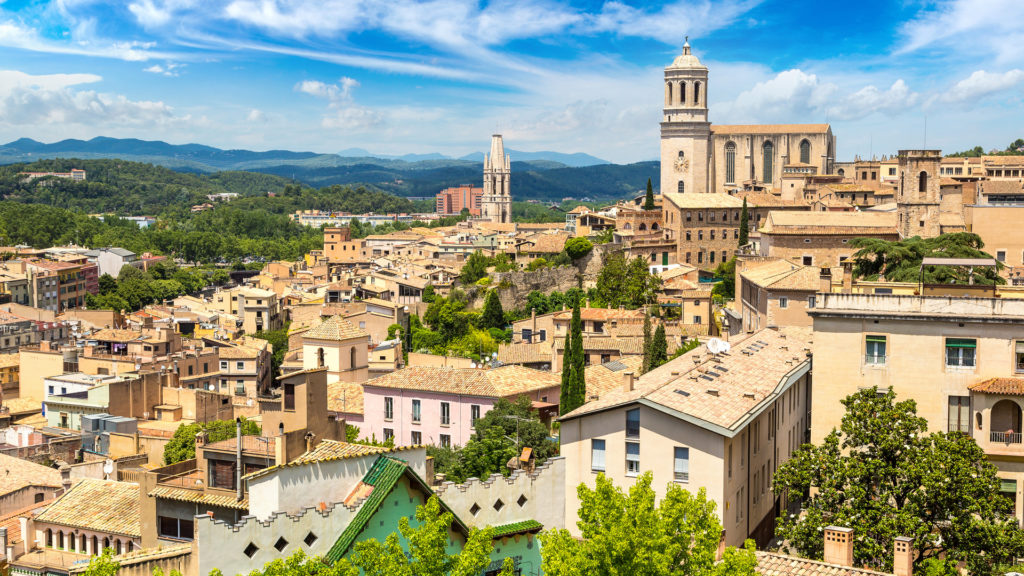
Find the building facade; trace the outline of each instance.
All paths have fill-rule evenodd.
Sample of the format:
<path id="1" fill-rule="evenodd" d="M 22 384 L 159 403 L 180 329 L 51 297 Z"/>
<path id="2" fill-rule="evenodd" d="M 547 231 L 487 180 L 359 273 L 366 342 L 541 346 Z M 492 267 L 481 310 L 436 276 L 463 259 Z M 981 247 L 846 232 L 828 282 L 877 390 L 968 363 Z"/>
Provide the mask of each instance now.
<path id="1" fill-rule="evenodd" d="M 441 215 L 459 215 L 463 209 L 468 210 L 471 216 L 481 216 L 481 205 L 484 192 L 483 188 L 466 185 L 461 186 L 446 188 L 437 194 L 435 200 L 436 204 L 435 211 Z"/>
<path id="2" fill-rule="evenodd" d="M 483 189 L 481 203 L 481 214 L 483 218 L 491 222 L 504 224 L 512 222 L 511 205 L 510 178 L 510 157 L 504 152 L 502 135 L 496 133 L 492 138 L 490 153 L 484 158 Z"/>

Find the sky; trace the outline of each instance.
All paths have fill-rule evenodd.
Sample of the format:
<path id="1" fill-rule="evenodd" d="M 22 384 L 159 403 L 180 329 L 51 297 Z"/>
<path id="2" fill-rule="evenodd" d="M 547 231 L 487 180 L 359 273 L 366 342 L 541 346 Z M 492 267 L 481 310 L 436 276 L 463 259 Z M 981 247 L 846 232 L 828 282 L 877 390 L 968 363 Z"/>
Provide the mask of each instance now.
<path id="1" fill-rule="evenodd" d="M 708 95 L 711 123 L 832 123 L 840 160 L 894 153 L 900 148 L 1002 148 L 1024 134 L 1024 5 L 1022 0 L 964 0 L 827 2 L 804 0 L 690 0 L 659 2 L 512 0 L 41 0 L 0 0 L 0 143 L 26 137 L 49 143 L 66 138 L 125 137 L 257 150 L 283 149 L 332 153 L 357 146 L 378 154 L 441 153 L 456 156 L 488 149 L 491 133 L 503 133 L 507 148 L 530 151 L 584 152 L 619 164 L 658 158 L 663 69 L 680 51 L 685 35 L 709 71 Z"/>

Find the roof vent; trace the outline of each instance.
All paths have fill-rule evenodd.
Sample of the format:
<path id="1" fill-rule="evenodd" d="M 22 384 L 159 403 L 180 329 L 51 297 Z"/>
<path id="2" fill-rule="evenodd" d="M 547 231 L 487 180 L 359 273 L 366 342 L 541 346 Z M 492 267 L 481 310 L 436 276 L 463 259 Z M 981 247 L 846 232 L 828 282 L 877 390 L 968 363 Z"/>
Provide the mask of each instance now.
<path id="1" fill-rule="evenodd" d="M 680 372 L 678 371 L 671 371 L 670 374 L 672 376 L 679 376 L 680 374 Z"/>
<path id="2" fill-rule="evenodd" d="M 686 391 L 678 389 L 675 389 L 674 392 L 681 395 L 685 397 L 689 397 L 690 393 Z"/>
<path id="3" fill-rule="evenodd" d="M 707 389 L 706 391 L 709 395 L 717 397 L 719 396 L 719 393 L 718 389 Z"/>
<path id="4" fill-rule="evenodd" d="M 754 399 L 755 397 L 756 396 L 752 393 L 747 392 L 749 393 L 743 393 L 743 397 L 749 399 Z"/>

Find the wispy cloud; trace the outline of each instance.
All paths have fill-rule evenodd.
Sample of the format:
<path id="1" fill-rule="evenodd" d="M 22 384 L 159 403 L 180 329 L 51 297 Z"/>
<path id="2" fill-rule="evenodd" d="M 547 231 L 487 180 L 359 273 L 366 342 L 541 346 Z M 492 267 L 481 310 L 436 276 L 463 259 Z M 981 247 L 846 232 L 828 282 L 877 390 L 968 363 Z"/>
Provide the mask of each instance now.
<path id="1" fill-rule="evenodd" d="M 164 65 L 155 64 L 142 70 L 145 72 L 171 77 L 176 77 L 180 74 L 179 70 L 185 65 L 179 63 L 169 62 Z"/>
<path id="2" fill-rule="evenodd" d="M 954 59 L 981 53 L 993 56 L 1001 63 L 1024 62 L 1024 55 L 1019 48 L 1024 42 L 1024 2 L 1017 0 L 986 0 L 982 2 L 971 0 L 945 0 L 925 4 L 925 8 L 914 18 L 903 25 L 901 29 L 903 40 L 897 48 L 897 54 L 934 49 L 943 50 L 943 58 Z"/>
<path id="3" fill-rule="evenodd" d="M 384 115 L 380 112 L 367 107 L 356 105 L 353 100 L 353 90 L 359 86 L 359 82 L 352 78 L 342 77 L 337 84 L 328 84 L 318 81 L 306 80 L 295 85 L 295 90 L 312 96 L 328 100 L 328 112 L 322 119 L 323 126 L 329 128 L 341 128 L 351 130 L 363 130 L 379 125 L 384 121 Z"/>
<path id="4" fill-rule="evenodd" d="M 953 87 L 942 94 L 940 100 L 944 102 L 957 103 L 972 103 L 987 96 L 1014 88 L 1024 80 L 1024 70 L 1014 69 L 1003 73 L 992 73 L 982 70 L 976 71 L 966 78 L 956 83 Z"/>

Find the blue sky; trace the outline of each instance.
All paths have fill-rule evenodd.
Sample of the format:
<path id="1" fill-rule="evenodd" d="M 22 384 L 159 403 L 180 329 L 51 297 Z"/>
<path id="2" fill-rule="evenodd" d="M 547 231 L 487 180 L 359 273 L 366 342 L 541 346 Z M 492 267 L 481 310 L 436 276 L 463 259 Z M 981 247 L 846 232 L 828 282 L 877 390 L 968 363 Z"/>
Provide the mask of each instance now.
<path id="1" fill-rule="evenodd" d="M 678 52 L 685 34 L 710 71 L 709 96 L 712 123 L 833 123 L 840 160 L 926 145 L 951 150 L 979 145 L 1001 148 L 1024 132 L 1024 0 L 955 0 L 887 2 L 830 2 L 755 0 L 652 2 L 557 2 L 546 0 L 316 0 L 0 0 L 0 142 L 28 136 L 45 142 L 102 135 L 200 143 L 229 148 L 337 151 L 355 146 L 386 154 L 438 152 L 455 155 L 486 149 L 491 132 L 502 132 L 510 149 L 589 153 L 618 163 L 652 159 L 658 156 L 662 69 Z"/>

